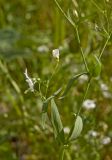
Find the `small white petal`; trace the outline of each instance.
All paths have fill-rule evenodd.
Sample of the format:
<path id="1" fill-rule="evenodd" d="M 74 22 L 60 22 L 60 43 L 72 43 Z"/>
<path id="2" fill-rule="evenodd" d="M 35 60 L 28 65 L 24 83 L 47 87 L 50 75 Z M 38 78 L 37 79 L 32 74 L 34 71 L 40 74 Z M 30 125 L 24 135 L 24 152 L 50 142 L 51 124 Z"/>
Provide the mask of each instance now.
<path id="1" fill-rule="evenodd" d="M 46 45 L 42 45 L 38 47 L 37 50 L 37 51 L 42 53 L 43 52 L 48 52 L 49 50 L 49 49 Z"/>
<path id="2" fill-rule="evenodd" d="M 53 57 L 59 59 L 59 49 L 54 49 L 52 52 Z"/>
<path id="3" fill-rule="evenodd" d="M 84 101 L 83 104 L 83 108 L 88 109 L 94 109 L 96 106 L 95 101 L 93 100 L 88 99 Z"/>
<path id="4" fill-rule="evenodd" d="M 25 74 L 24 72 L 26 79 L 27 84 L 28 83 L 30 91 L 33 92 L 34 92 L 34 84 L 32 80 L 28 75 L 27 69 L 25 69 Z"/>
<path id="5" fill-rule="evenodd" d="M 64 127 L 64 132 L 65 134 L 69 134 L 70 130 L 69 127 Z"/>
<path id="6" fill-rule="evenodd" d="M 102 91 L 108 91 L 108 86 L 106 84 L 102 83 L 100 85 Z"/>
<path id="7" fill-rule="evenodd" d="M 90 130 L 89 133 L 89 135 L 93 137 L 97 137 L 99 134 L 99 133 L 93 130 Z"/>
<path id="8" fill-rule="evenodd" d="M 111 142 L 111 138 L 109 137 L 104 137 L 102 140 L 102 144 L 105 145 L 109 144 Z"/>
<path id="9" fill-rule="evenodd" d="M 110 94 L 108 91 L 104 91 L 102 92 L 104 97 L 107 98 L 112 98 L 111 92 Z"/>

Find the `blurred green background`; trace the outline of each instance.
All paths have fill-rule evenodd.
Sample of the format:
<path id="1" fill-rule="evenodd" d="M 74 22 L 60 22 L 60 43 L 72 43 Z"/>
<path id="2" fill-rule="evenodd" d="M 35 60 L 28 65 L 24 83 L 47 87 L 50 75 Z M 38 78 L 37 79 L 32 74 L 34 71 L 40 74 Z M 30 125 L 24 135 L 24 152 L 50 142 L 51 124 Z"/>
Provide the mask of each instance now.
<path id="1" fill-rule="evenodd" d="M 30 76 L 32 77 L 41 78 L 43 86 L 42 90 L 44 91 L 44 85 L 52 73 L 55 65 L 55 61 L 52 57 L 52 49 L 56 48 L 60 48 L 60 59 L 58 73 L 53 78 L 49 89 L 48 96 L 49 96 L 61 87 L 65 87 L 69 79 L 74 75 L 84 71 L 84 65 L 81 56 L 76 34 L 74 30 L 60 12 L 53 0 L 0 0 L 0 160 L 59 160 L 59 146 L 55 141 L 51 125 L 48 120 L 46 128 L 43 132 L 41 125 L 41 114 L 42 102 L 40 98 L 32 93 L 28 92 L 26 95 L 24 92 L 28 87 L 25 81 L 24 71 L 26 67 Z M 102 69 L 101 76 L 92 82 L 86 99 L 95 100 L 96 109 L 90 110 L 83 108 L 81 114 L 84 124 L 83 131 L 81 135 L 70 148 L 66 155 L 66 160 L 86 160 L 90 159 L 95 160 L 112 160 L 112 144 L 111 142 L 112 136 L 112 58 L 112 37 L 111 37 L 103 54 L 102 61 Z M 78 26 L 82 46 L 87 59 L 92 54 L 98 55 L 102 49 L 107 38 L 112 28 L 112 0 L 101 0 L 97 1 L 89 0 L 59 0 L 59 2 L 65 12 L 67 13 L 69 9 L 73 19 Z M 82 77 L 76 81 L 65 99 L 57 101 L 62 120 L 66 128 L 72 125 L 73 119 L 72 114 L 78 110 L 87 82 L 87 77 Z M 108 139 L 105 144 L 106 137 Z"/>

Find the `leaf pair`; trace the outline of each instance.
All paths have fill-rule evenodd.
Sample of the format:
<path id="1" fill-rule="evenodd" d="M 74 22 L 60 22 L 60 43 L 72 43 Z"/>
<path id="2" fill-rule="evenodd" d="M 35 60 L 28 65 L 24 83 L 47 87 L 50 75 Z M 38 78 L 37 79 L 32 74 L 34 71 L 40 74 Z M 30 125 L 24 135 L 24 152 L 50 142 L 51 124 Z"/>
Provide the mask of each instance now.
<path id="1" fill-rule="evenodd" d="M 68 137 L 67 140 L 65 139 L 64 132 L 63 124 L 62 123 L 59 112 L 58 113 L 58 109 L 54 100 L 53 98 L 51 101 L 51 120 L 54 131 L 55 138 L 59 140 L 59 142 L 62 142 L 62 144 L 65 144 L 75 140 L 80 134 L 82 130 L 83 126 L 82 118 L 78 115 L 76 118 L 75 123 L 74 121 L 73 127 L 72 127 Z"/>

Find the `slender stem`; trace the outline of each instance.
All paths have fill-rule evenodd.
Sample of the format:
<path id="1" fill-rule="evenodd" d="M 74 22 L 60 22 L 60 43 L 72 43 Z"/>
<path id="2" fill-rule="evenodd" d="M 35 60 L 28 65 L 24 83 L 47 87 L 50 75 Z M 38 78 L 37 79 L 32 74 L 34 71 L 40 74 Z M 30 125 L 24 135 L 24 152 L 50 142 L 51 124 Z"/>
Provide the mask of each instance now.
<path id="1" fill-rule="evenodd" d="M 55 67 L 54 72 L 52 74 L 50 80 L 49 78 L 49 83 L 51 81 L 57 70 L 59 65 L 59 61 L 57 61 L 57 63 Z"/>
<path id="2" fill-rule="evenodd" d="M 41 88 L 41 82 L 37 85 L 39 85 L 39 95 L 40 95 L 42 102 L 43 100 L 44 102 L 45 98 L 42 93 Z"/>
<path id="3" fill-rule="evenodd" d="M 82 58 L 85 65 L 86 71 L 88 72 L 89 71 L 86 61 L 83 50 L 81 44 L 79 34 L 78 28 L 76 26 L 75 28 L 76 32 L 79 45 L 81 53 Z"/>
<path id="4" fill-rule="evenodd" d="M 55 67 L 54 71 L 51 76 L 49 80 L 48 81 L 46 88 L 46 90 L 45 97 L 46 97 L 48 92 L 49 86 L 50 83 L 54 75 L 55 75 L 59 65 L 59 61 L 57 61 L 57 63 Z"/>
<path id="5" fill-rule="evenodd" d="M 107 24 L 108 25 L 108 30 L 109 30 L 109 21 L 107 16 L 107 14 L 105 14 L 105 12 L 95 2 L 94 0 L 91 0 L 92 3 L 96 6 L 97 9 L 99 10 L 105 17 L 106 18 Z M 108 37 L 100 54 L 100 52 L 99 59 L 101 59 L 103 53 L 107 45 L 107 44 L 110 38 L 112 33 L 112 30 L 109 36 Z M 106 29 L 103 27 L 103 29 Z M 104 30 L 105 31 L 105 30 Z M 107 31 L 106 31 L 107 32 Z"/>
<path id="6" fill-rule="evenodd" d="M 85 100 L 90 86 L 92 78 L 90 78 L 87 85 L 84 95 L 82 100 L 81 105 L 78 111 L 77 115 L 79 115 L 81 111 L 82 107 L 82 105 L 84 101 Z"/>
<path id="7" fill-rule="evenodd" d="M 102 49 L 102 50 L 99 56 L 99 58 L 100 60 L 105 49 L 110 38 L 112 34 L 112 30 L 106 41 L 103 48 Z"/>
<path id="8" fill-rule="evenodd" d="M 61 151 L 60 155 L 59 160 L 64 160 L 65 150 L 66 149 L 62 148 Z"/>
<path id="9" fill-rule="evenodd" d="M 81 53 L 85 66 L 87 72 L 90 70 L 88 69 L 86 61 L 83 50 L 81 46 L 79 34 L 78 29 L 75 23 L 75 22 L 72 21 L 71 17 L 69 18 L 65 13 L 57 1 L 58 0 L 54 0 L 57 6 L 64 16 L 68 21 L 74 28 L 76 31 L 76 33 L 79 45 Z"/>
<path id="10" fill-rule="evenodd" d="M 68 17 L 62 9 L 57 1 L 58 0 L 54 0 L 57 6 L 64 16 L 69 22 L 73 27 L 75 25 Z"/>
<path id="11" fill-rule="evenodd" d="M 68 91 L 71 87 L 74 81 L 79 78 L 79 77 L 83 75 L 87 75 L 88 73 L 89 72 L 84 72 L 79 74 L 78 74 L 72 77 L 69 81 L 62 95 L 59 99 L 61 99 L 65 98 L 65 97 L 68 92 Z"/>

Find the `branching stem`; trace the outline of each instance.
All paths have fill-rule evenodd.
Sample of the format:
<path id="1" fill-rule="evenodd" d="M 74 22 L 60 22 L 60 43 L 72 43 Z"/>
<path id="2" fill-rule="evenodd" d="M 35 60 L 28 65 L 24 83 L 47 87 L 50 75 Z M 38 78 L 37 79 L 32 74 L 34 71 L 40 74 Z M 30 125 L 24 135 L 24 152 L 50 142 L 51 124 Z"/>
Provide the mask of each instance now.
<path id="1" fill-rule="evenodd" d="M 100 60 L 106 47 L 110 38 L 112 34 L 112 30 L 106 41 L 103 48 L 102 49 L 102 50 L 99 56 L 99 58 Z"/>
<path id="2" fill-rule="evenodd" d="M 81 45 L 79 33 L 78 28 L 75 23 L 76 22 L 73 22 L 71 18 L 68 17 L 61 7 L 57 1 L 58 0 L 54 0 L 54 1 L 59 9 L 62 13 L 64 16 L 68 21 L 74 28 L 76 32 L 78 42 L 80 49 L 82 58 L 85 65 L 86 71 L 88 72 L 89 71 L 86 61 L 83 50 Z"/>

